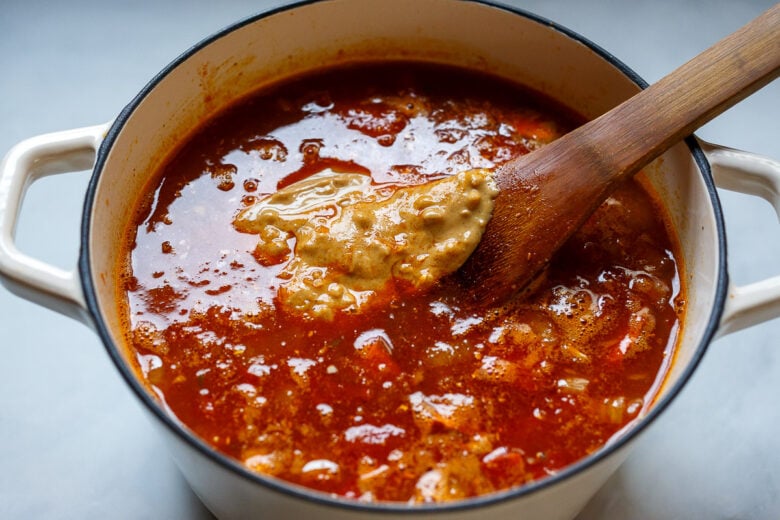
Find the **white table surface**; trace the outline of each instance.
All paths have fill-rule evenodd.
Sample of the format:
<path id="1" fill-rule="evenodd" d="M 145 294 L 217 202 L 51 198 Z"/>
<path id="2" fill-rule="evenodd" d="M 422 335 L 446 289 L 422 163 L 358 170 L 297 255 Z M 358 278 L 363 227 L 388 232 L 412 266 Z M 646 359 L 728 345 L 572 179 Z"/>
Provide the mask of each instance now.
<path id="1" fill-rule="evenodd" d="M 125 385 L 95 335 L 83 325 L 15 297 L 0 288 L 0 519 L 212 518 L 182 479 L 138 402 Z M 642 437 L 629 459 L 580 515 L 579 519 L 779 519 L 780 510 L 780 319 L 717 340 L 710 348 L 696 375 L 662 419 Z M 198 40 L 275 2 L 192 0 L 125 1 L 97 0 L 1 0 L 0 5 L 0 155 L 21 139 L 46 132 L 110 121 L 156 72 Z M 556 21 L 597 42 L 651 83 L 772 5 L 772 0 L 652 0 L 642 1 L 518 0 L 511 3 Z M 75 264 L 81 206 L 89 172 L 47 178 L 31 187 L 21 216 L 17 244 L 27 253 L 67 269 Z M 757 199 L 722 192 L 729 243 L 730 273 L 738 284 L 780 274 L 780 227 L 769 205 Z M 780 82 L 776 82 L 701 129 L 697 135 L 707 140 L 780 158 Z"/>

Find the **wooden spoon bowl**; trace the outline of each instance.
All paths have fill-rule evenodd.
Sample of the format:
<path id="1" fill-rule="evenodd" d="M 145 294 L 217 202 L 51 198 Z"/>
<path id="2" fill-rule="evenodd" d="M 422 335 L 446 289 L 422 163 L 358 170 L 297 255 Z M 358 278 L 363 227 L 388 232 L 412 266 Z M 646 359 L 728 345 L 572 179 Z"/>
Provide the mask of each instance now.
<path id="1" fill-rule="evenodd" d="M 569 237 L 580 227 L 621 181 L 630 177 L 673 145 L 716 116 L 773 80 L 780 74 L 780 3 L 680 67 L 667 76 L 608 112 L 538 150 L 511 160 L 496 171 L 496 181 L 500 190 L 493 213 L 480 244 L 458 273 L 461 281 L 476 298 L 487 303 L 500 302 L 528 285 Z"/>

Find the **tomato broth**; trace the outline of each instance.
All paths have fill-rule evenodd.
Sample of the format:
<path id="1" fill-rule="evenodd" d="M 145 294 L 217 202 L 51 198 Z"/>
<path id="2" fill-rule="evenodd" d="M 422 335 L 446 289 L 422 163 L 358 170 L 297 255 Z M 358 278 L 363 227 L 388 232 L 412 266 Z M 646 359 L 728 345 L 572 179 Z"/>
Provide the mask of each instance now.
<path id="1" fill-rule="evenodd" d="M 257 236 L 234 228 L 235 215 L 271 193 L 326 169 L 370 175 L 372 184 L 388 192 L 478 168 L 494 169 L 516 155 L 532 152 L 582 123 L 580 118 L 543 96 L 488 74 L 431 64 L 390 62 L 357 64 L 318 71 L 265 88 L 224 111 L 190 135 L 153 176 L 128 231 L 121 273 L 129 348 L 137 360 L 139 374 L 175 417 L 215 449 L 259 472 L 328 493 L 365 501 L 439 502 L 485 494 L 543 478 L 599 449 L 649 407 L 672 359 L 684 303 L 676 243 L 653 196 L 635 179 L 620 186 L 554 258 L 532 292 L 498 307 L 488 308 L 465 297 L 454 276 L 422 292 L 400 282 L 379 295 L 378 302 L 360 310 L 340 309 L 326 320 L 281 306 L 277 294 L 287 281 L 279 275 L 291 256 L 257 258 Z"/>

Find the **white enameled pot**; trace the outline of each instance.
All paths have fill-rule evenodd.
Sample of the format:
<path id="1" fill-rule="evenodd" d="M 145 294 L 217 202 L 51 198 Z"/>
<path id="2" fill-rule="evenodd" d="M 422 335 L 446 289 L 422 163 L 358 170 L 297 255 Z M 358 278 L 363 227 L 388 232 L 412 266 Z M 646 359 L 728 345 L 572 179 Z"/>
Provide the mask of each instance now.
<path id="1" fill-rule="evenodd" d="M 518 489 L 471 500 L 437 506 L 367 505 L 338 500 L 249 472 L 238 463 L 215 452 L 175 421 L 136 378 L 121 335 L 115 267 L 118 262 L 116 240 L 123 232 L 149 173 L 169 148 L 211 114 L 245 94 L 279 78 L 327 64 L 356 59 L 415 58 L 474 67 L 512 78 L 556 98 L 588 117 L 597 116 L 640 89 L 645 83 L 623 65 L 576 34 L 532 15 L 476 1 L 436 0 L 332 0 L 292 5 L 247 19 L 202 42 L 156 76 L 112 123 L 35 137 L 18 144 L 6 156 L 0 172 L 0 279 L 14 293 L 84 322 L 98 333 L 123 377 L 142 402 L 167 442 L 186 479 L 210 510 L 220 518 L 304 518 L 424 517 L 439 512 L 447 518 L 572 518 L 627 456 L 634 439 L 658 418 L 694 372 L 711 339 L 780 315 L 780 277 L 738 287 L 728 281 L 724 226 L 715 186 L 756 195 L 768 200 L 780 213 L 780 165 L 773 160 L 688 139 L 678 144 L 646 170 L 646 179 L 662 195 L 681 242 L 688 299 L 679 351 L 654 406 L 619 438 L 600 451 L 549 478 Z M 83 213 L 81 254 L 76 270 L 62 270 L 20 253 L 14 243 L 14 226 L 27 186 L 42 176 L 94 167 Z"/>

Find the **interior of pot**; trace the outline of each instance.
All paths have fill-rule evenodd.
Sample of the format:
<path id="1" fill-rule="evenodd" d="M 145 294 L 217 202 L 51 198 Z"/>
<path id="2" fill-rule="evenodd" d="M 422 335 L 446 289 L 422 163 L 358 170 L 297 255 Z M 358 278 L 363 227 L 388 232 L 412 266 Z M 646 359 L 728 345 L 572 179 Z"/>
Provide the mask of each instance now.
<path id="1" fill-rule="evenodd" d="M 139 393 L 149 392 L 134 377 L 124 345 L 121 308 L 117 303 L 122 296 L 115 274 L 120 260 L 116 240 L 124 234 L 140 194 L 158 164 L 208 116 L 253 91 L 277 79 L 330 64 L 356 60 L 413 58 L 476 68 L 510 78 L 542 92 L 592 119 L 641 89 L 635 77 L 611 57 L 555 25 L 528 15 L 477 2 L 442 0 L 398 0 L 391 2 L 356 0 L 335 0 L 306 4 L 261 15 L 241 23 L 193 48 L 155 78 L 120 115 L 101 149 L 95 174 L 88 193 L 89 218 L 85 219 L 84 240 L 88 251 L 82 270 L 90 304 L 98 329 L 122 372 Z M 645 179 L 662 196 L 682 246 L 688 299 L 680 347 L 658 399 L 676 390 L 688 375 L 692 361 L 697 361 L 717 322 L 717 288 L 722 282 L 722 232 L 713 187 L 686 144 L 680 143 L 645 171 Z"/>

